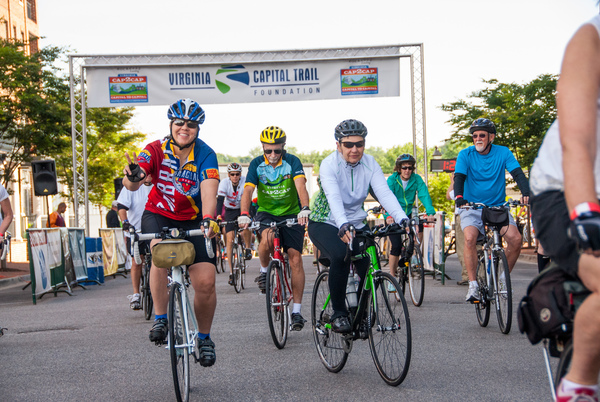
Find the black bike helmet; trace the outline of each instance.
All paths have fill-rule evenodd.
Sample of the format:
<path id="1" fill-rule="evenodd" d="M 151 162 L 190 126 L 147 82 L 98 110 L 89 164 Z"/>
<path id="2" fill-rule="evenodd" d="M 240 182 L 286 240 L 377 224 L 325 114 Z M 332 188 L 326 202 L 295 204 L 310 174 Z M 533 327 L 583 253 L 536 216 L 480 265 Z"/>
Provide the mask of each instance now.
<path id="1" fill-rule="evenodd" d="M 361 122 L 357 120 L 352 119 L 348 119 L 343 121 L 336 126 L 335 131 L 335 135 L 336 141 L 340 141 L 342 138 L 350 136 L 357 136 L 366 137 L 367 133 L 367 129 L 365 125 Z"/>
<path id="2" fill-rule="evenodd" d="M 410 154 L 406 153 L 401 155 L 396 159 L 396 165 L 398 166 L 402 163 L 411 163 L 414 167 L 416 163 L 416 162 L 415 158 Z"/>
<path id="3" fill-rule="evenodd" d="M 494 124 L 491 120 L 484 118 L 480 118 L 475 120 L 472 124 L 469 129 L 469 131 L 472 135 L 475 131 L 485 131 L 492 134 L 496 134 L 496 128 Z"/>

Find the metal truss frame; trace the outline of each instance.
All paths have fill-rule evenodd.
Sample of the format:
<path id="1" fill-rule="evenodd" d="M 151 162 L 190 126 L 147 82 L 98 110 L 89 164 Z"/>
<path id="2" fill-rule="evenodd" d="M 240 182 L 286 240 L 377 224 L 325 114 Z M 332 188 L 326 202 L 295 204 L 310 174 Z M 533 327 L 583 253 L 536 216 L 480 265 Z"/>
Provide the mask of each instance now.
<path id="1" fill-rule="evenodd" d="M 368 60 L 386 58 L 410 58 L 411 81 L 413 151 L 416 156 L 418 146 L 423 149 L 424 164 L 417 169 L 427 181 L 428 167 L 426 133 L 423 44 L 406 44 L 385 46 L 330 49 L 296 50 L 249 52 L 190 54 L 122 55 L 69 55 L 69 64 L 72 130 L 73 180 L 73 198 L 76 224 L 85 228 L 86 236 L 89 236 L 89 209 L 87 163 L 86 80 L 86 69 L 98 68 L 150 67 L 156 66 L 207 65 L 296 62 L 303 61 L 352 60 Z"/>

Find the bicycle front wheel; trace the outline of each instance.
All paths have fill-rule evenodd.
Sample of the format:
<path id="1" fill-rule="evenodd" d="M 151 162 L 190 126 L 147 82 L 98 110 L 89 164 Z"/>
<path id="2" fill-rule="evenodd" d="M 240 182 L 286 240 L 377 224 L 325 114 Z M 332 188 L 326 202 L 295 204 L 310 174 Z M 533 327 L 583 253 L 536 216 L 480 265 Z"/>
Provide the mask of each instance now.
<path id="1" fill-rule="evenodd" d="M 393 276 L 385 272 L 378 271 L 373 274 L 374 289 L 370 296 L 369 311 L 367 315 L 367 325 L 369 329 L 369 344 L 374 363 L 380 375 L 388 385 L 396 386 L 403 382 L 408 372 L 411 358 L 412 340 L 410 320 L 407 306 L 403 295 L 401 295 L 400 302 L 396 302 L 396 295 L 400 295 L 400 290 L 397 282 Z M 394 292 L 389 291 L 393 286 L 397 290 Z"/>
<path id="2" fill-rule="evenodd" d="M 490 301 L 487 296 L 487 286 L 486 275 L 485 258 L 481 252 L 478 256 L 478 263 L 476 273 L 476 278 L 479 288 L 479 303 L 475 303 L 476 314 L 480 326 L 485 327 L 488 325 L 490 316 Z"/>
<path id="3" fill-rule="evenodd" d="M 347 360 L 349 348 L 345 347 L 346 342 L 341 334 L 333 332 L 331 328 L 331 318 L 333 311 L 330 295 L 328 282 L 329 276 L 329 271 L 325 269 L 318 276 L 315 282 L 313 290 L 311 308 L 311 319 L 313 335 L 314 340 L 317 351 L 322 362 L 328 371 L 336 373 L 342 370 Z"/>
<path id="4" fill-rule="evenodd" d="M 225 246 L 222 240 L 219 240 L 217 246 L 220 251 L 220 257 L 217 265 L 217 269 L 221 268 L 220 269 L 221 272 L 224 273 L 226 269 L 226 264 L 224 256 L 225 254 Z"/>
<path id="5" fill-rule="evenodd" d="M 422 304 L 424 296 L 424 289 L 425 285 L 424 278 L 424 267 L 422 255 L 419 245 L 415 244 L 413 256 L 411 258 L 409 265 L 408 279 L 411 298 L 414 305 L 418 307 Z"/>
<path id="6" fill-rule="evenodd" d="M 144 262 L 142 280 L 143 278 L 142 287 L 142 295 L 144 315 L 146 320 L 150 320 L 152 315 L 153 307 L 153 301 L 150 289 L 149 282 L 149 277 L 150 267 L 147 265 L 151 263 L 148 260 Z"/>
<path id="7" fill-rule="evenodd" d="M 241 283 L 241 271 L 240 266 L 241 262 L 238 253 L 238 245 L 233 244 L 232 248 L 231 257 L 231 262 L 233 269 L 233 274 L 234 288 L 236 293 L 240 293 L 242 288 Z"/>
<path id="8" fill-rule="evenodd" d="M 510 332 L 512 320 L 512 291 L 509 268 L 507 260 L 503 250 L 498 250 L 494 255 L 495 280 L 496 288 L 495 295 L 497 319 L 500 329 L 503 334 L 507 334 Z"/>
<path id="9" fill-rule="evenodd" d="M 189 400 L 190 380 L 190 350 L 187 344 L 187 337 L 188 329 L 184 317 L 184 313 L 182 297 L 182 289 L 181 285 L 174 283 L 171 287 L 169 301 L 168 317 L 169 327 L 168 338 L 172 371 L 176 397 L 179 402 Z"/>
<path id="10" fill-rule="evenodd" d="M 240 246 L 240 253 L 238 259 L 239 257 L 240 265 L 239 263 L 240 269 L 240 277 L 241 289 L 245 289 L 246 266 L 245 251 L 244 247 Z"/>
<path id="11" fill-rule="evenodd" d="M 266 290 L 266 296 L 267 312 L 270 332 L 274 343 L 277 348 L 282 349 L 287 341 L 288 329 L 288 316 L 285 286 L 279 261 L 275 260 L 270 262 L 267 273 Z"/>

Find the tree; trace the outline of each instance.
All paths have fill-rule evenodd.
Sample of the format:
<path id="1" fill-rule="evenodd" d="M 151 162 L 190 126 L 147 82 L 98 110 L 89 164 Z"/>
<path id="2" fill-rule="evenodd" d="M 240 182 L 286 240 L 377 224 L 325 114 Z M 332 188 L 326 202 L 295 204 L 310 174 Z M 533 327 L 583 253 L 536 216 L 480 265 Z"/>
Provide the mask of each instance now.
<path id="1" fill-rule="evenodd" d="M 495 143 L 509 147 L 524 169 L 529 170 L 532 165 L 547 129 L 556 118 L 556 106 L 555 102 L 557 75 L 544 74 L 527 83 L 523 84 L 510 83 L 508 84 L 500 83 L 495 79 L 482 81 L 488 86 L 467 96 L 473 101 L 461 100 L 441 105 L 441 109 L 450 113 L 451 117 L 449 121 L 455 128 L 451 136 L 452 142 L 470 144 L 469 126 L 476 119 L 482 117 L 491 119 L 497 127 L 497 133 Z"/>
<path id="2" fill-rule="evenodd" d="M 69 78 L 57 65 L 65 61 L 66 49 L 55 47 L 46 47 L 31 56 L 22 52 L 22 44 L 9 41 L 0 41 L 0 140 L 3 149 L 8 149 L 9 153 L 2 179 L 5 184 L 10 180 L 16 168 L 26 162 L 41 158 L 52 158 L 56 161 L 58 181 L 67 185 L 66 197 L 71 198 L 73 193 L 73 182 L 71 138 L 71 112 Z M 129 148 L 132 152 L 145 135 L 126 129 L 133 115 L 133 108 L 118 109 L 102 108 L 87 110 L 88 178 L 88 197 L 93 204 L 109 206 L 114 193 L 113 179 L 122 176 L 122 170 L 125 163 L 124 151 Z"/>
<path id="3" fill-rule="evenodd" d="M 133 152 L 139 153 L 142 143 L 146 136 L 141 133 L 129 130 L 127 126 L 133 115 L 133 108 L 91 108 L 86 111 L 88 124 L 87 135 L 88 198 L 93 204 L 109 207 L 114 197 L 114 179 L 123 176 L 123 168 L 126 162 L 124 153 L 127 151 L 131 156 Z M 73 190 L 72 154 L 70 151 L 60 155 L 54 155 L 57 165 L 57 171 L 63 182 L 67 184 L 70 194 Z"/>
<path id="4" fill-rule="evenodd" d="M 22 44 L 10 41 L 0 40 L 0 140 L 3 149 L 8 152 L 2 177 L 2 181 L 5 185 L 10 181 L 15 169 L 23 163 L 32 161 L 36 156 L 48 156 L 64 154 L 70 147 L 70 112 L 68 80 L 59 74 L 54 64 L 65 51 L 61 48 L 47 47 L 28 57 L 22 50 Z"/>

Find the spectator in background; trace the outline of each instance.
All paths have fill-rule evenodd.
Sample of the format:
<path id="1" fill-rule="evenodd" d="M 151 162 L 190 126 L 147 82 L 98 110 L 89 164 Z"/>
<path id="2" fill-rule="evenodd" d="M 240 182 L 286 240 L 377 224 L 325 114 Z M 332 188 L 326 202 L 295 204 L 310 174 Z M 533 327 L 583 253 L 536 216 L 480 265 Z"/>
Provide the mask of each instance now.
<path id="1" fill-rule="evenodd" d="M 62 215 L 66 210 L 66 203 L 60 202 L 58 206 L 56 211 L 52 212 L 49 217 L 46 227 L 52 228 L 61 227 L 66 227 L 65 221 Z M 12 209 L 11 214 L 12 216 Z M 0 204 L 1 206 L 1 201 Z"/>
<path id="2" fill-rule="evenodd" d="M 0 217 L 0 250 L 2 247 L 2 242 L 4 238 L 5 233 L 13 220 L 13 212 L 9 198 L 8 199 L 9 195 L 5 188 L 0 184 L 0 207 L 2 214 Z"/>
<path id="3" fill-rule="evenodd" d="M 120 228 L 121 226 L 119 219 L 118 212 L 118 204 L 116 200 L 114 200 L 113 202 L 112 200 L 112 205 L 111 210 L 107 213 L 106 218 L 107 227 L 110 228 Z"/>

